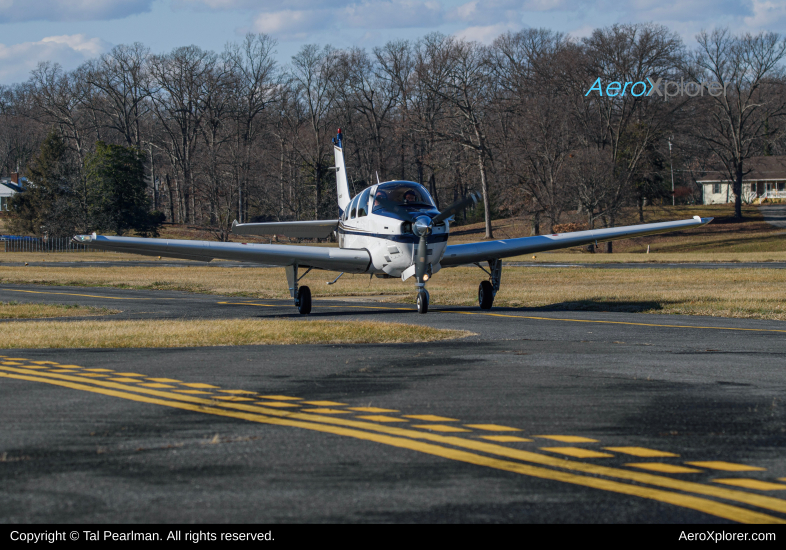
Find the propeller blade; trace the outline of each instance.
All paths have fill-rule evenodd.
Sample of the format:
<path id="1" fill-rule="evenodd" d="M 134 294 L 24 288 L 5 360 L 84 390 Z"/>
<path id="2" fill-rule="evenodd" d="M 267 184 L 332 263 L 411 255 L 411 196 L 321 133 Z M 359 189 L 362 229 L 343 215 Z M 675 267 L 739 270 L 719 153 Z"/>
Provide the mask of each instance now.
<path id="1" fill-rule="evenodd" d="M 381 197 L 377 196 L 379 197 L 375 197 L 375 201 L 386 210 L 394 213 L 399 216 L 403 219 L 410 222 L 414 222 L 416 218 L 411 215 L 405 208 L 394 202 L 386 198 Z"/>
<path id="2" fill-rule="evenodd" d="M 450 217 L 467 207 L 478 203 L 481 198 L 480 194 L 476 192 L 471 192 L 468 196 L 454 203 L 440 213 L 432 219 L 433 224 L 437 224 Z"/>
<path id="3" fill-rule="evenodd" d="M 419 240 L 418 247 L 416 252 L 415 271 L 416 279 L 418 283 L 423 283 L 423 276 L 425 275 L 427 267 L 427 235 L 423 234 Z"/>

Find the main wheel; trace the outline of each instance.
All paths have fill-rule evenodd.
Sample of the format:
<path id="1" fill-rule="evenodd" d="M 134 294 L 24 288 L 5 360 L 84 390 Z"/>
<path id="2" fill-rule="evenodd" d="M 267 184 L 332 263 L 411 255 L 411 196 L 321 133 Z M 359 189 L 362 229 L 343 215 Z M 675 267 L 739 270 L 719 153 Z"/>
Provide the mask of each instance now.
<path id="1" fill-rule="evenodd" d="M 417 303 L 418 312 L 422 314 L 427 313 L 429 304 L 429 295 L 426 290 L 422 290 L 418 292 Z"/>
<path id="2" fill-rule="evenodd" d="M 312 305 L 310 288 L 306 286 L 301 286 L 298 291 L 298 303 L 297 307 L 300 314 L 309 314 L 311 310 L 311 305 Z"/>
<path id="3" fill-rule="evenodd" d="M 489 281 L 482 281 L 479 286 L 478 293 L 478 299 L 479 305 L 481 309 L 491 309 L 494 300 L 493 287 Z"/>

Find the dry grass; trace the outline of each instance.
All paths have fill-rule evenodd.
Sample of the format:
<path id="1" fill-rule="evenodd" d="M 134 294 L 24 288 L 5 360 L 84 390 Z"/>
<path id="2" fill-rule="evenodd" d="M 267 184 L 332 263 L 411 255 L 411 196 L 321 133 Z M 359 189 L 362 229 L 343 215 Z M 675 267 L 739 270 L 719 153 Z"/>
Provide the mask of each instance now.
<path id="1" fill-rule="evenodd" d="M 119 311 L 110 309 L 85 306 L 58 304 L 26 303 L 9 302 L 0 302 L 0 319 L 27 319 L 50 318 L 96 316 L 119 313 Z"/>
<path id="2" fill-rule="evenodd" d="M 156 348 L 248 345 L 382 343 L 422 342 L 466 337 L 472 332 L 449 330 L 413 325 L 364 321 L 299 321 L 243 319 L 239 320 L 188 320 L 163 322 L 156 320 L 47 322 L 3 323 L 3 337 L 0 348 Z"/>
<path id="3" fill-rule="evenodd" d="M 495 306 L 538 308 L 550 310 L 583 310 L 664 313 L 786 320 L 786 309 L 780 292 L 786 282 L 786 270 L 772 269 L 623 269 L 507 267 L 503 269 L 501 289 L 496 298 Z M 166 268 L 135 267 L 79 269 L 29 266 L 4 268 L 0 274 L 2 283 L 114 287 L 176 290 L 267 299 L 289 299 L 284 268 L 250 268 L 238 269 L 210 267 Z M 322 271 L 312 271 L 300 283 L 311 287 L 313 297 L 381 296 L 383 300 L 414 303 L 415 291 L 411 281 L 403 283 L 398 279 L 371 279 L 366 275 L 345 275 L 333 286 L 324 284 L 336 274 Z M 477 284 L 487 276 L 475 267 L 443 269 L 428 282 L 433 305 L 456 305 L 477 306 Z"/>

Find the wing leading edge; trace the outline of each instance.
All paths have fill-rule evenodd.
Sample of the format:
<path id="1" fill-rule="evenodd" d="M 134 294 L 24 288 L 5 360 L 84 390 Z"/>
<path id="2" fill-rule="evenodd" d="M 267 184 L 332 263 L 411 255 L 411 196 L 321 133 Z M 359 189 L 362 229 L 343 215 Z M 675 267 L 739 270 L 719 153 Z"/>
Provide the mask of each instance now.
<path id="1" fill-rule="evenodd" d="M 561 234 L 545 235 L 447 246 L 443 257 L 440 263 L 442 267 L 448 267 L 545 251 L 633 237 L 645 236 L 697 227 L 709 223 L 714 218 L 701 218 L 695 215 L 694 219 L 584 231 Z"/>
<path id="2" fill-rule="evenodd" d="M 367 250 L 343 249 L 328 247 L 228 243 L 200 241 L 104 236 L 94 234 L 90 235 L 79 235 L 74 237 L 74 241 L 96 249 L 137 254 L 203 261 L 209 261 L 217 258 L 270 265 L 310 267 L 321 269 L 354 273 L 362 273 L 368 270 L 371 260 Z"/>

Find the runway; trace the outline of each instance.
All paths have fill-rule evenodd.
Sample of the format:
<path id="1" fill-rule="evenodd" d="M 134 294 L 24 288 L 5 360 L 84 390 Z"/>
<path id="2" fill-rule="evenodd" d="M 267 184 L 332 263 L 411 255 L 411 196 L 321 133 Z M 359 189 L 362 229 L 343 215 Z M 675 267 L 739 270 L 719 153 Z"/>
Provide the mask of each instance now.
<path id="1" fill-rule="evenodd" d="M 699 317 L 497 308 L 485 313 L 477 308 L 432 306 L 428 315 L 417 315 L 414 304 L 315 300 L 312 319 L 355 319 L 392 321 L 470 330 L 476 335 L 460 340 L 424 344 L 264 346 L 123 350 L 46 350 L 0 350 L 0 395 L 2 399 L 0 522 L 228 522 L 669 523 L 786 522 L 786 424 L 783 367 L 786 356 L 786 322 Z M 82 304 L 123 310 L 111 319 L 284 318 L 305 321 L 288 301 L 258 300 L 163 291 L 3 285 L 0 300 Z"/>

